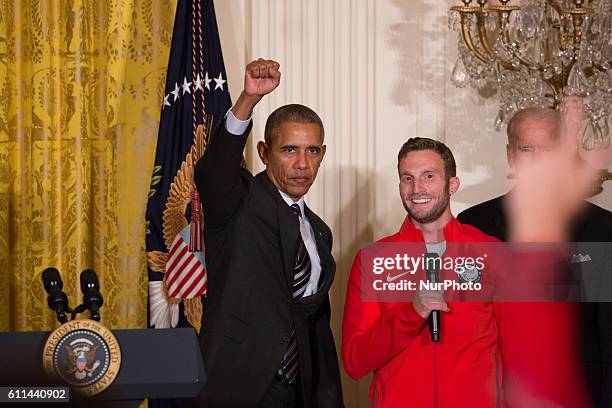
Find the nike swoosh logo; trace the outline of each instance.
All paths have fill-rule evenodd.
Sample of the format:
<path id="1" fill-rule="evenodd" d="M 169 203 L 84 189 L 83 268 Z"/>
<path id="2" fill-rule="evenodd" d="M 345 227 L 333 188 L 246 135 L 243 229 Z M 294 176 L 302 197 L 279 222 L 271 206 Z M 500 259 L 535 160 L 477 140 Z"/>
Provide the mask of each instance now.
<path id="1" fill-rule="evenodd" d="M 392 282 L 405 275 L 410 273 L 410 271 L 408 271 L 394 276 L 392 276 L 388 274 L 386 278 L 387 282 Z"/>

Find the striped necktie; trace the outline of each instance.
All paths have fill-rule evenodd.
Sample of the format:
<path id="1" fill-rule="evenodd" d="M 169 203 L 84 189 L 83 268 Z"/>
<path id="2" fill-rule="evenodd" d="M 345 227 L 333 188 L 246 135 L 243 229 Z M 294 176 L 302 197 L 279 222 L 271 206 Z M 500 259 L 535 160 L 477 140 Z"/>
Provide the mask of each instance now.
<path id="1" fill-rule="evenodd" d="M 303 295 L 310 277 L 311 267 L 311 262 L 300 232 L 298 235 L 297 247 L 294 265 L 294 276 L 292 286 L 292 295 L 294 299 Z M 284 353 L 279 374 L 285 378 L 290 384 L 294 381 L 298 373 L 298 349 L 295 328 L 293 328 L 290 336 L 290 340 L 287 349 Z M 291 206 L 299 216 L 299 222 L 303 223 L 300 207 L 295 203 Z"/>

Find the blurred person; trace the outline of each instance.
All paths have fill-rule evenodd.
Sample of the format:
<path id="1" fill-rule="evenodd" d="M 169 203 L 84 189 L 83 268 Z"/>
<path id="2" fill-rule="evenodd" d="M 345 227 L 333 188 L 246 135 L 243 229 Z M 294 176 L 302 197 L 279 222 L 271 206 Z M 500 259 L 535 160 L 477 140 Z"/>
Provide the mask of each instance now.
<path id="1" fill-rule="evenodd" d="M 551 181 L 543 180 L 543 173 L 534 174 L 534 180 L 539 180 L 524 198 L 523 203 L 518 203 L 515 197 L 517 193 L 514 189 L 504 195 L 474 206 L 460 213 L 457 218 L 460 222 L 472 225 L 484 232 L 503 241 L 510 240 L 509 217 L 509 206 L 519 207 L 518 211 L 524 214 L 535 213 L 523 225 L 523 231 L 529 231 L 529 236 L 520 240 L 588 242 L 612 242 L 612 213 L 584 200 L 577 200 L 569 210 L 573 215 L 555 216 L 566 222 L 546 222 L 556 208 L 566 208 L 560 200 L 559 190 L 571 190 L 571 186 L 578 183 L 575 176 L 563 180 L 563 174 L 551 174 Z M 582 367 L 591 400 L 596 407 L 612 407 L 612 303 L 585 303 L 579 304 L 577 330 Z M 529 108 L 517 112 L 507 126 L 508 143 L 506 148 L 508 165 L 515 174 L 538 162 L 552 159 L 560 148 L 561 132 L 572 124 L 564 124 L 563 114 L 547 108 Z M 589 257 L 589 263 L 578 263 L 576 267 L 581 267 L 583 274 L 591 272 L 585 268 L 595 264 L 605 264 L 608 254 L 601 253 L 601 247 L 591 246 L 589 251 L 581 255 Z M 559 307 L 570 307 L 562 305 L 539 304 L 535 306 L 542 317 L 557 312 Z M 564 185 L 550 191 L 546 187 L 560 183 Z M 531 382 L 534 388 L 538 388 L 536 379 Z M 545 329 L 544 322 L 537 329 Z M 590 184 L 588 180 L 584 185 L 588 188 Z M 551 374 L 541 373 L 546 376 Z"/>

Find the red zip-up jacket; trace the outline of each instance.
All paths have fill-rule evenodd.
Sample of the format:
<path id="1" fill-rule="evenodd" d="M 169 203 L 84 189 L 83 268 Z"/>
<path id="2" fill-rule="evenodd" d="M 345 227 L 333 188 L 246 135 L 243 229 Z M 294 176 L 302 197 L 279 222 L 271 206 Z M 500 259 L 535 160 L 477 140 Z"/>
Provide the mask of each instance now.
<path id="1" fill-rule="evenodd" d="M 361 296 L 361 256 L 357 254 L 350 275 L 345 304 L 343 324 L 342 355 L 345 369 L 352 378 L 358 379 L 370 372 L 374 372 L 370 393 L 371 405 L 377 408 L 416 407 L 446 407 L 469 406 L 475 408 L 497 407 L 501 380 L 501 361 L 497 343 L 498 335 L 493 304 L 480 302 L 448 303 L 450 311 L 441 313 L 442 337 L 440 343 L 432 343 L 426 322 L 414 309 L 411 302 L 363 302 Z M 462 225 L 453 218 L 443 229 L 446 242 L 495 242 L 493 238 L 468 225 Z M 398 233 L 377 242 L 424 242 L 421 231 L 415 228 L 407 217 Z"/>
<path id="2" fill-rule="evenodd" d="M 567 303 L 514 303 L 448 302 L 450 311 L 441 313 L 442 337 L 440 343 L 432 343 L 425 319 L 420 317 L 410 302 L 362 302 L 361 283 L 361 255 L 357 253 L 349 279 L 342 328 L 342 354 L 345 370 L 354 379 L 358 379 L 370 372 L 374 373 L 370 390 L 371 407 L 380 408 L 418 407 L 425 408 L 554 407 L 570 407 L 583 408 L 589 406 L 574 353 L 575 329 L 572 318 L 572 305 Z M 497 240 L 468 225 L 461 224 L 453 217 L 443 229 L 446 242 L 496 242 Z M 398 233 L 382 239 L 377 242 L 423 242 L 422 233 L 406 218 Z M 503 379 L 511 384 L 510 395 L 503 396 L 502 372 L 506 373 Z M 543 269 L 539 262 L 530 260 L 535 272 Z M 500 343 L 505 366 L 503 371 Z M 496 272 L 485 269 L 483 274 Z"/>

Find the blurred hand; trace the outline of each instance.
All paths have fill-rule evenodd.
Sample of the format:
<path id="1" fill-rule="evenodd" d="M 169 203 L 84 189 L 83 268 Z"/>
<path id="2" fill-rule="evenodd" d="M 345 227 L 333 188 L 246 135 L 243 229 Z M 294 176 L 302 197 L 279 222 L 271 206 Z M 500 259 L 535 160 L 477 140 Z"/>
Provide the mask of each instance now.
<path id="1" fill-rule="evenodd" d="M 532 162 L 527 163 L 516 171 L 516 186 L 509 195 L 508 208 L 510 223 L 510 236 L 512 241 L 521 242 L 561 242 L 567 240 L 571 221 L 580 209 L 592 188 L 599 169 L 603 164 L 608 151 L 604 150 L 592 153 L 588 162 L 581 159 L 578 152 L 581 131 L 583 126 L 583 107 L 580 99 L 574 97 L 565 100 L 562 106 L 562 122 L 560 140 L 560 148 Z"/>

